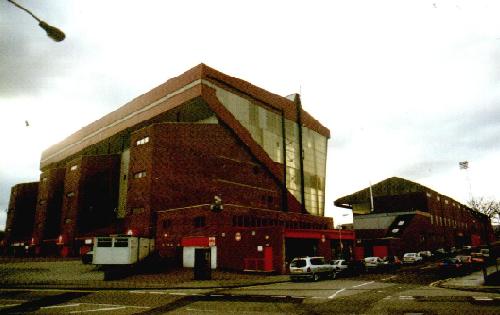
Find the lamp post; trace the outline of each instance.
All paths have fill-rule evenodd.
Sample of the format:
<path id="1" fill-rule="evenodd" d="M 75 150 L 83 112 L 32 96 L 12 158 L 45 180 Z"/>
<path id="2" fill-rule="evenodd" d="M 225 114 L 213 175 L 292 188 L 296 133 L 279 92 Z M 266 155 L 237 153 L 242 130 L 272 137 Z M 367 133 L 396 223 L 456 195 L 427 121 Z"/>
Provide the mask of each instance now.
<path id="1" fill-rule="evenodd" d="M 50 25 L 44 21 L 43 21 L 35 15 L 29 10 L 20 5 L 14 1 L 12 0 L 6 0 L 11 3 L 15 6 L 31 15 L 34 19 L 38 21 L 40 27 L 45 30 L 48 36 L 52 39 L 57 42 L 59 42 L 65 39 L 65 34 L 59 29 L 55 27 Z"/>

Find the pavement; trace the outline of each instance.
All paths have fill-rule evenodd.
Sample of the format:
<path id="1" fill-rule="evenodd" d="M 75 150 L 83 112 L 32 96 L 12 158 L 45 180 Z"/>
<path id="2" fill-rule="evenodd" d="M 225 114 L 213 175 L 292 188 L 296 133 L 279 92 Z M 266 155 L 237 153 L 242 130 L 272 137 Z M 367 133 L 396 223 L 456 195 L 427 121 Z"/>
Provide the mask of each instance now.
<path id="1" fill-rule="evenodd" d="M 145 289 L 203 289 L 240 287 L 283 282 L 289 281 L 289 275 L 282 275 L 258 273 L 249 273 L 212 270 L 210 280 L 195 280 L 193 270 L 185 268 L 172 270 L 166 268 L 160 272 L 153 273 L 137 272 L 125 274 L 114 274 L 110 281 L 103 271 L 92 265 L 85 265 L 75 259 L 10 259 L 0 258 L 0 288 L 39 288 L 87 290 L 94 289 L 102 290 L 111 289 L 118 290 L 132 289 L 136 290 Z M 495 285 L 485 283 L 482 271 L 474 272 L 466 276 L 451 278 L 435 282 L 432 285 L 437 287 L 462 290 L 500 293 L 499 274 L 494 266 L 490 266 L 487 274 L 496 280 Z"/>
<path id="2" fill-rule="evenodd" d="M 483 271 L 477 271 L 467 275 L 460 277 L 456 277 L 438 281 L 432 285 L 439 287 L 453 289 L 470 291 L 485 292 L 500 293 L 500 282 L 498 281 L 500 277 L 500 273 L 496 266 L 489 266 L 487 269 L 487 279 L 491 280 L 485 282 Z"/>
<path id="3" fill-rule="evenodd" d="M 12 260 L 0 259 L 0 288 L 32 288 L 75 289 L 79 290 L 92 289 L 162 289 L 225 288 L 238 287 L 285 282 L 289 281 L 289 277 L 285 275 L 280 275 L 260 273 L 248 273 L 212 270 L 210 280 L 195 280 L 193 270 L 188 268 L 168 269 L 153 273 L 138 272 L 128 273 L 114 273 L 110 281 L 103 271 L 92 265 L 84 265 L 78 260 L 28 260 Z"/>

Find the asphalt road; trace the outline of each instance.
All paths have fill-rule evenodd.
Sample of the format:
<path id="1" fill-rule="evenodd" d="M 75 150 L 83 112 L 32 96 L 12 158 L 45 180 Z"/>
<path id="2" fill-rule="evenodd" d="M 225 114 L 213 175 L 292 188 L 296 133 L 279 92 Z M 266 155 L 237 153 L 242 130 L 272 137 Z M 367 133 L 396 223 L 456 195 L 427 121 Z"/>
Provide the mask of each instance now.
<path id="1" fill-rule="evenodd" d="M 341 278 L 316 282 L 291 282 L 227 289 L 198 289 L 75 291 L 53 290 L 14 290 L 0 289 L 0 314 L 125 314 L 319 314 L 500 314 L 500 294 L 471 292 L 438 288 L 429 285 L 432 278 L 426 270 L 408 269 L 397 273 L 387 274 L 371 274 L 350 278 Z"/>

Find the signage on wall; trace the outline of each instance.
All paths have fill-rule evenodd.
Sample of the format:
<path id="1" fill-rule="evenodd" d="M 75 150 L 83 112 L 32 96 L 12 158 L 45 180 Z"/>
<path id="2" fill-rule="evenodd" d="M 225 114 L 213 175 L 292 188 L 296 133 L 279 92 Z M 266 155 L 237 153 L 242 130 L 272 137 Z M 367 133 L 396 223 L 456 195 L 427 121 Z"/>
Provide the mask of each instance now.
<path id="1" fill-rule="evenodd" d="M 214 237 L 209 237 L 208 240 L 208 246 L 211 247 L 215 246 L 216 244 L 216 238 Z"/>

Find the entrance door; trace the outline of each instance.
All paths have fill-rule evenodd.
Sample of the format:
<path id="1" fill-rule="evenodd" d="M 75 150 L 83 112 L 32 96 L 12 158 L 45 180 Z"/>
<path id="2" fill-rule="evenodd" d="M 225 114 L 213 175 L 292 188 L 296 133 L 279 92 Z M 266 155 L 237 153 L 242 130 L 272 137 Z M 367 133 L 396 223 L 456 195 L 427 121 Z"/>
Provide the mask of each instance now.
<path id="1" fill-rule="evenodd" d="M 318 248 L 318 239 L 306 239 L 290 238 L 286 238 L 285 243 L 285 247 L 286 259 L 289 263 L 294 257 L 317 256 Z"/>
<path id="2" fill-rule="evenodd" d="M 264 265 L 263 267 L 264 271 L 272 271 L 273 269 L 273 252 L 272 247 L 264 247 Z"/>

